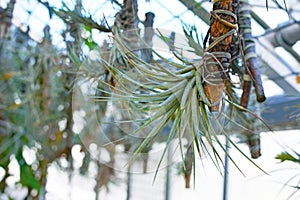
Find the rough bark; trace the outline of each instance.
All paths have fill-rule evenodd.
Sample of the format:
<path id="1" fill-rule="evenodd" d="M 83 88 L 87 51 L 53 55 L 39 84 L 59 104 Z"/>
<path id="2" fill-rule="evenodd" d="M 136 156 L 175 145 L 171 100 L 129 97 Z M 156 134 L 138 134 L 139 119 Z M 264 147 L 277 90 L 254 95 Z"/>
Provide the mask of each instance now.
<path id="1" fill-rule="evenodd" d="M 207 98 L 211 101 L 212 105 L 210 108 L 211 111 L 218 111 L 220 102 L 222 98 L 224 86 L 224 80 L 228 79 L 227 72 L 228 72 L 229 62 L 231 58 L 229 51 L 234 31 L 237 27 L 236 22 L 237 24 L 236 14 L 238 6 L 238 0 L 215 0 L 213 4 L 213 10 L 211 13 L 211 19 L 209 33 L 210 36 L 209 41 L 209 46 L 206 50 L 209 54 L 207 61 L 205 61 L 204 71 L 202 75 L 204 79 L 204 88 Z"/>

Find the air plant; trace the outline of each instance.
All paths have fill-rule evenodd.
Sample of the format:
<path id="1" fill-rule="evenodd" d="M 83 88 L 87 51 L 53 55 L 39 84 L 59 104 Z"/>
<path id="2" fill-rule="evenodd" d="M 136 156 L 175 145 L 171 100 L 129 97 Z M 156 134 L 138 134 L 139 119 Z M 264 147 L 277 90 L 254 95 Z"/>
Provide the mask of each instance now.
<path id="1" fill-rule="evenodd" d="M 227 154 L 225 147 L 218 136 L 222 135 L 229 140 L 233 147 L 237 149 L 255 165 L 259 168 L 246 154 L 239 149 L 235 142 L 230 139 L 230 134 L 224 129 L 228 122 L 239 124 L 233 117 L 234 113 L 244 111 L 255 118 L 259 118 L 257 115 L 239 105 L 230 82 L 230 69 L 229 65 L 231 58 L 230 48 L 232 39 L 237 33 L 237 1 L 215 1 L 210 32 L 209 46 L 203 50 L 200 44 L 196 49 L 197 43 L 188 36 L 189 44 L 193 44 L 201 58 L 197 63 L 189 61 L 175 51 L 171 51 L 177 61 L 171 61 L 165 58 L 152 48 L 151 50 L 155 57 L 159 58 L 160 62 L 153 60 L 150 64 L 139 57 L 136 49 L 131 49 L 124 37 L 125 33 L 115 25 L 112 29 L 114 48 L 118 55 L 118 59 L 122 61 L 121 65 L 117 62 L 104 62 L 106 68 L 114 79 L 114 84 L 109 86 L 111 90 L 106 92 L 112 96 L 107 101 L 121 102 L 125 111 L 130 114 L 131 119 L 125 119 L 136 124 L 136 129 L 126 133 L 133 137 L 140 138 L 140 143 L 135 145 L 134 151 L 130 163 L 137 159 L 146 147 L 151 146 L 161 135 L 162 131 L 171 123 L 171 128 L 166 140 L 166 146 L 161 156 L 157 169 L 158 170 L 165 154 L 170 146 L 171 140 L 178 137 L 183 161 L 186 160 L 182 143 L 183 138 L 188 139 L 193 157 L 191 163 L 195 163 L 196 154 L 206 153 L 222 174 L 223 159 L 218 149 L 220 149 Z M 240 171 L 238 165 L 229 154 L 229 158 Z M 99 80 L 104 85 L 109 85 L 106 81 Z M 145 45 L 141 38 L 138 43 Z M 223 96 L 226 92 L 227 97 Z"/>
<path id="2" fill-rule="evenodd" d="M 194 40 L 191 32 L 185 28 L 184 32 L 189 45 L 199 57 L 198 61 L 186 59 L 171 43 L 169 39 L 157 30 L 159 37 L 169 46 L 176 62 L 165 58 L 150 45 L 148 41 L 143 40 L 136 26 L 136 19 L 127 18 L 123 16 L 122 9 L 117 15 L 117 21 L 111 29 L 113 43 L 110 47 L 108 52 L 104 50 L 107 55 L 99 58 L 99 65 L 105 68 L 105 75 L 94 76 L 93 78 L 98 84 L 95 101 L 102 102 L 112 102 L 116 109 L 112 112 L 118 113 L 121 117 L 114 122 L 122 131 L 123 137 L 122 141 L 133 154 L 129 163 L 130 164 L 140 157 L 141 153 L 147 153 L 154 142 L 166 142 L 166 146 L 161 156 L 157 169 L 158 170 L 167 151 L 173 139 L 178 138 L 182 158 L 185 162 L 185 171 L 188 181 L 191 171 L 189 166 L 194 166 L 196 155 L 207 154 L 220 172 L 222 173 L 223 159 L 218 148 L 227 154 L 225 146 L 219 137 L 221 135 L 228 139 L 231 145 L 260 169 L 236 144 L 231 138 L 230 127 L 236 126 L 242 129 L 249 141 L 252 158 L 260 157 L 259 140 L 253 129 L 257 120 L 264 123 L 258 115 L 247 109 L 248 100 L 252 82 L 255 86 L 258 103 L 265 100 L 252 39 L 249 12 L 249 5 L 247 1 L 228 0 L 224 1 L 214 1 L 213 11 L 211 13 L 211 24 L 203 46 L 198 39 Z M 235 87 L 231 80 L 231 76 L 237 74 L 244 89 L 244 93 L 241 98 L 235 93 Z M 185 154 L 185 148 L 182 143 L 183 137 L 190 144 L 189 153 Z M 146 50 L 152 56 L 150 60 L 140 55 Z M 169 126 L 171 127 L 167 136 L 161 133 Z M 229 154 L 229 159 L 239 168 L 237 164 Z M 133 9 L 129 12 L 137 11 Z M 236 58 L 241 59 L 236 62 Z"/>
<path id="3" fill-rule="evenodd" d="M 177 61 L 172 61 L 165 58 L 145 41 L 139 37 L 140 33 L 137 29 L 137 19 L 133 17 L 124 17 L 123 9 L 118 13 L 115 26 L 111 28 L 113 44 L 108 54 L 109 59 L 100 57 L 100 65 L 106 69 L 105 78 L 97 78 L 98 86 L 96 99 L 100 102 L 113 102 L 122 118 L 114 123 L 125 133 L 123 142 L 130 146 L 127 150 L 132 149 L 133 153 L 130 164 L 136 159 L 155 142 L 164 138 L 166 145 L 158 165 L 157 170 L 160 166 L 163 158 L 173 138 L 178 138 L 183 160 L 188 161 L 186 167 L 194 163 L 196 154 L 207 154 L 221 173 L 223 162 L 222 158 L 217 148 L 221 148 L 227 155 L 226 149 L 218 136 L 223 135 L 236 148 L 255 165 L 253 161 L 231 140 L 227 127 L 232 124 L 241 128 L 248 133 L 250 146 L 254 144 L 252 157 L 256 159 L 260 154 L 257 139 L 253 133 L 253 119 L 257 119 L 263 122 L 256 114 L 247 109 L 250 87 L 253 80 L 256 91 L 258 103 L 265 100 L 259 72 L 253 46 L 249 13 L 249 5 L 247 1 L 229 0 L 221 1 L 215 0 L 211 15 L 211 25 L 202 47 L 199 41 L 195 41 L 188 30 L 184 30 L 188 43 L 201 58 L 197 61 L 189 61 L 177 51 L 175 47 L 169 48 Z M 244 93 L 241 99 L 236 95 L 235 90 L 230 78 L 234 73 L 238 75 L 244 87 Z M 184 137 L 191 144 L 189 148 L 189 155 L 184 156 L 184 148 L 181 141 Z M 153 59 L 149 60 L 139 55 L 148 48 L 147 53 L 155 56 L 159 61 Z M 126 1 L 124 8 L 126 8 L 136 16 L 136 10 L 128 4 L 135 2 Z M 243 70 L 239 64 L 233 64 L 236 57 L 241 58 L 244 68 Z M 160 36 L 166 44 L 170 45 L 170 41 L 158 31 Z M 163 136 L 162 130 L 171 125 L 168 135 Z M 238 167 L 237 163 L 228 155 L 232 162 Z M 130 128 L 122 128 L 125 124 L 129 124 Z M 192 153 L 193 159 L 187 158 Z M 191 170 L 187 169 L 187 177 Z M 237 40 L 237 45 L 233 43 Z M 234 44 L 238 50 L 234 49 Z"/>

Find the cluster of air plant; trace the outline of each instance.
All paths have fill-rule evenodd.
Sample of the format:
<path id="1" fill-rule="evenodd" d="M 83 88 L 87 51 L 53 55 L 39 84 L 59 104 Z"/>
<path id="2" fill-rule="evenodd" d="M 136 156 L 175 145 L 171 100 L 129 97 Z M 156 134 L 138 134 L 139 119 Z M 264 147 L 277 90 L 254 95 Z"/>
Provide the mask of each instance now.
<path id="1" fill-rule="evenodd" d="M 173 139 L 179 139 L 179 148 L 181 149 L 182 159 L 185 160 L 186 176 L 189 177 L 191 166 L 195 165 L 196 155 L 207 154 L 221 173 L 224 160 L 218 148 L 227 154 L 225 145 L 220 140 L 220 135 L 225 136 L 233 147 L 237 149 L 254 164 L 255 164 L 236 144 L 230 137 L 231 133 L 229 132 L 231 127 L 238 127 L 247 133 L 248 138 L 253 139 L 254 131 L 249 123 L 253 123 L 256 119 L 260 120 L 257 114 L 247 109 L 247 99 L 240 102 L 230 78 L 233 74 L 237 74 L 244 85 L 244 94 L 242 100 L 248 95 L 252 81 L 256 89 L 257 99 L 260 103 L 265 100 L 258 67 L 255 58 L 255 51 L 252 40 L 249 13 L 249 5 L 247 1 L 229 1 L 214 1 L 210 27 L 203 46 L 193 38 L 193 30 L 184 30 L 189 45 L 200 58 L 196 61 L 191 61 L 186 58 L 170 43 L 171 38 L 167 39 L 158 31 L 158 35 L 170 48 L 175 60 L 166 59 L 139 36 L 140 32 L 134 25 L 135 21 L 131 20 L 127 23 L 117 23 L 111 28 L 113 41 L 109 59 L 99 58 L 109 75 L 109 79 L 98 78 L 98 84 L 111 89 L 107 90 L 100 88 L 96 89 L 103 95 L 97 96 L 96 100 L 110 102 L 120 107 L 116 110 L 122 117 L 115 122 L 124 133 L 124 141 L 130 142 L 130 138 L 135 140 L 129 145 L 132 153 L 130 164 L 156 142 L 165 142 L 166 145 L 157 167 L 157 171 Z M 259 142 L 251 142 L 252 158 L 259 157 Z M 151 55 L 151 60 L 143 57 L 141 49 L 148 49 Z M 182 142 L 183 139 L 188 141 L 189 146 L 185 147 Z M 170 127 L 168 134 L 162 134 L 167 127 Z M 240 59 L 237 64 L 233 64 L 236 57 Z M 233 158 L 227 155 L 234 164 L 238 167 Z M 237 40 L 236 51 L 233 40 Z M 125 123 L 131 127 L 122 128 Z M 237 32 L 240 26 L 240 33 Z M 239 63 L 243 63 L 242 67 Z"/>

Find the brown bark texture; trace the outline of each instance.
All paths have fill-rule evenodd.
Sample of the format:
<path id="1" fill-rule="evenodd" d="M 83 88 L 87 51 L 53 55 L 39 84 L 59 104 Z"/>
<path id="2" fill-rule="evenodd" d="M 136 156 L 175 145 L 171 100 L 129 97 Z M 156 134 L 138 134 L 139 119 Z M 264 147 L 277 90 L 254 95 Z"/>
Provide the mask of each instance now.
<path id="1" fill-rule="evenodd" d="M 211 101 L 212 105 L 210 108 L 211 111 L 218 111 L 220 102 L 222 98 L 224 86 L 224 80 L 228 79 L 227 72 L 228 72 L 229 62 L 231 58 L 231 54 L 229 52 L 232 40 L 233 35 L 237 27 L 237 22 L 236 15 L 238 4 L 238 0 L 215 0 L 213 4 L 213 10 L 211 13 L 211 19 L 209 33 L 209 46 L 206 50 L 207 54 L 209 58 L 207 60 L 204 65 L 204 71 L 202 74 L 204 78 L 204 88 L 207 98 Z"/>

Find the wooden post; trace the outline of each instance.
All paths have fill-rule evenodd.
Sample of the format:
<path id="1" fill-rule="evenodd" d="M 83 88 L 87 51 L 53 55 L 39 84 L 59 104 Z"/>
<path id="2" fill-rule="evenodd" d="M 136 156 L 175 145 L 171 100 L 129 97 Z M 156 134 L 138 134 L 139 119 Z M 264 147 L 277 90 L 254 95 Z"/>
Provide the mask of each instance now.
<path id="1" fill-rule="evenodd" d="M 266 99 L 265 95 L 260 74 L 259 64 L 257 59 L 255 47 L 255 43 L 252 36 L 251 22 L 250 13 L 250 6 L 248 0 L 240 0 L 239 17 L 238 23 L 239 23 L 240 32 L 243 43 L 242 43 L 244 55 L 245 67 L 244 83 L 243 88 L 243 92 L 240 103 L 243 107 L 247 108 L 249 96 L 250 96 L 251 84 L 253 82 L 255 88 L 257 100 L 258 102 L 262 102 Z"/>
<path id="2" fill-rule="evenodd" d="M 220 102 L 222 98 L 224 86 L 224 80 L 228 79 L 227 71 L 228 73 L 229 62 L 231 58 L 231 54 L 229 53 L 229 49 L 231 45 L 232 39 L 234 33 L 237 28 L 237 20 L 236 15 L 238 4 L 238 0 L 215 0 L 213 4 L 213 10 L 211 13 L 211 19 L 209 31 L 209 46 L 206 50 L 206 57 L 203 58 L 205 62 L 204 65 L 202 74 L 204 81 L 204 87 L 205 93 L 207 97 L 210 101 L 212 105 L 210 108 L 211 111 L 218 111 Z"/>
<path id="3" fill-rule="evenodd" d="M 146 47 L 142 49 L 142 59 L 147 62 L 149 63 L 152 62 L 153 57 L 151 47 L 152 49 L 152 39 L 154 35 L 153 25 L 154 21 L 154 17 L 155 17 L 154 13 L 150 12 L 147 12 L 145 15 L 146 18 L 144 24 L 145 29 L 144 30 L 144 39 L 143 37 L 145 44 L 146 42 Z"/>

